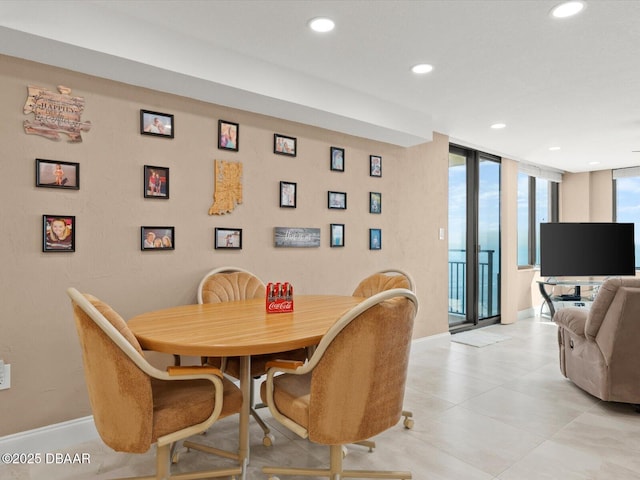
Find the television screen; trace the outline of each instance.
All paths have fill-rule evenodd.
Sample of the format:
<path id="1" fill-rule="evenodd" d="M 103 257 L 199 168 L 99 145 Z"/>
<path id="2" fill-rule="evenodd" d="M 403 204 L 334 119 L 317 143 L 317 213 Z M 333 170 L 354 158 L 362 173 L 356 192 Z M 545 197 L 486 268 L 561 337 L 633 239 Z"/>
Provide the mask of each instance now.
<path id="1" fill-rule="evenodd" d="M 634 223 L 541 223 L 540 228 L 540 272 L 542 277 L 565 276 L 612 276 L 635 275 Z"/>

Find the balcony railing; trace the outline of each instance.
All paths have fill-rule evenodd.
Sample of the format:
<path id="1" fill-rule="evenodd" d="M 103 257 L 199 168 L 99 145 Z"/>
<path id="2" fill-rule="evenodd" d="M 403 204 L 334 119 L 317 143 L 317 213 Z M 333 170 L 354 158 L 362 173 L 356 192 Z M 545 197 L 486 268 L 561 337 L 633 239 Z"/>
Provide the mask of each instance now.
<path id="1" fill-rule="evenodd" d="M 449 314 L 466 316 L 466 293 L 467 273 L 466 250 L 451 249 L 449 253 Z M 485 318 L 495 315 L 494 308 L 494 256 L 495 250 L 479 250 L 478 274 L 479 290 L 479 318 Z"/>

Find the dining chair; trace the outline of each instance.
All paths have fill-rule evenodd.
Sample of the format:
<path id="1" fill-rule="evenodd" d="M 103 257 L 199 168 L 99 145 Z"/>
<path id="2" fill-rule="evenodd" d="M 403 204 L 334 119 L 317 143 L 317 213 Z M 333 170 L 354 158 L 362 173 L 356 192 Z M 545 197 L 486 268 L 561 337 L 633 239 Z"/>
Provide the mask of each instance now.
<path id="1" fill-rule="evenodd" d="M 239 475 L 244 479 L 244 466 L 238 466 L 171 475 L 171 453 L 178 442 L 208 429 L 219 419 L 239 412 L 242 402 L 242 394 L 236 386 L 213 367 L 169 367 L 167 372 L 156 369 L 145 358 L 139 343 L 121 316 L 108 305 L 92 295 L 83 294 L 74 288 L 68 288 L 67 293 L 71 299 L 76 327 L 80 342 L 86 383 L 96 429 L 106 445 L 118 452 L 143 453 L 156 443 L 156 475 L 130 478 L 139 480 L 192 479 L 227 477 L 234 479 Z M 239 457 L 229 452 L 225 452 L 230 459 Z"/>
<path id="2" fill-rule="evenodd" d="M 263 467 L 262 471 L 272 480 L 278 479 L 277 475 L 327 477 L 333 480 L 345 478 L 374 478 L 411 479 L 411 472 L 405 471 L 344 470 L 343 465 L 343 445 L 368 439 L 385 431 L 397 423 L 401 417 L 413 327 L 418 301 L 414 293 L 407 289 L 392 289 L 375 294 L 344 314 L 323 337 L 308 362 L 278 361 L 269 363 L 266 381 L 261 386 L 261 395 L 276 420 L 301 437 L 330 447 L 330 467 L 321 469 L 271 466 Z"/>
<path id="3" fill-rule="evenodd" d="M 352 295 L 355 296 L 368 297 L 385 290 L 396 288 L 407 288 L 415 293 L 415 286 L 414 281 L 410 274 L 404 271 L 397 269 L 386 269 L 377 272 L 367 277 L 360 282 L 355 289 Z"/>
<path id="4" fill-rule="evenodd" d="M 198 286 L 197 297 L 198 303 L 215 303 L 256 298 L 265 298 L 266 286 L 259 278 L 249 271 L 236 267 L 226 266 L 213 269 L 204 276 Z M 251 369 L 250 374 L 253 379 L 251 383 L 250 394 L 250 412 L 263 431 L 263 445 L 270 446 L 274 443 L 274 438 L 268 426 L 258 414 L 257 409 L 266 405 L 254 403 L 254 380 L 266 374 L 266 363 L 272 360 L 281 359 L 305 361 L 307 357 L 307 350 L 302 348 L 274 354 L 255 355 L 251 357 Z M 208 358 L 203 361 L 207 364 L 220 367 L 224 373 L 236 378 L 240 378 L 240 357 L 225 357 L 223 358 Z"/>
<path id="5" fill-rule="evenodd" d="M 406 288 L 415 293 L 415 284 L 411 275 L 404 271 L 397 269 L 385 269 L 371 275 L 362 280 L 355 289 L 352 295 L 354 296 L 369 297 L 382 291 L 397 288 Z M 404 427 L 411 430 L 414 426 L 413 412 L 407 410 L 403 410 L 402 414 L 404 418 L 403 423 Z M 374 445 L 369 445 L 370 449 Z"/>

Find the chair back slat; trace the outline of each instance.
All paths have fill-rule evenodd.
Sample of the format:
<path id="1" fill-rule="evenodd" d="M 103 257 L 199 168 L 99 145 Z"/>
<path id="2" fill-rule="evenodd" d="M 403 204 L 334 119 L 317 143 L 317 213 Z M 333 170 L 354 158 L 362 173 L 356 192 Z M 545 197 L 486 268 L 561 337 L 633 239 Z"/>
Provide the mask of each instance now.
<path id="1" fill-rule="evenodd" d="M 201 282 L 198 289 L 198 303 L 216 303 L 255 298 L 259 298 L 265 295 L 265 285 L 259 278 L 249 272 L 231 267 L 213 270 L 206 275 Z"/>
<path id="2" fill-rule="evenodd" d="M 364 297 L 370 297 L 380 292 L 396 288 L 403 288 L 414 291 L 413 279 L 406 273 L 399 270 L 384 270 L 371 275 L 361 281 L 353 292 L 353 296 Z"/>

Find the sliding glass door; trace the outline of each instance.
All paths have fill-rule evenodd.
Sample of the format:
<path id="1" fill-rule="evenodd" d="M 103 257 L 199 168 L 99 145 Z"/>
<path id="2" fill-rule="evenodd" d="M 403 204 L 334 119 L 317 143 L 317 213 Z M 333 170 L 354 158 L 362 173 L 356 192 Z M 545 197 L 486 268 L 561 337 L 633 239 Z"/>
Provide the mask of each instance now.
<path id="1" fill-rule="evenodd" d="M 451 329 L 470 328 L 499 321 L 500 309 L 500 159 L 480 152 L 452 145 L 450 149 L 449 163 L 449 324 Z"/>

